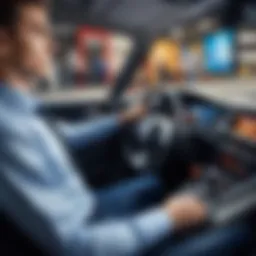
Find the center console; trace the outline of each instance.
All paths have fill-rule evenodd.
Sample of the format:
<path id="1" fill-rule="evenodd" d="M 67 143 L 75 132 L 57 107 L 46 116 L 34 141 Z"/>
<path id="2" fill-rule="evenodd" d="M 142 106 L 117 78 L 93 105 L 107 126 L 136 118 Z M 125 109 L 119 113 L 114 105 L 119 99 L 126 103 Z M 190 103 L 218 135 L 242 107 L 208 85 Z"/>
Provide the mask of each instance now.
<path id="1" fill-rule="evenodd" d="M 209 207 L 210 221 L 215 224 L 225 224 L 238 218 L 244 217 L 247 213 L 251 213 L 252 210 L 256 209 L 256 174 L 248 175 L 233 174 L 226 170 L 226 169 L 216 165 L 204 166 L 203 173 L 199 179 L 191 181 L 184 185 L 177 194 L 186 194 L 195 195 L 202 199 Z M 254 170 L 256 173 L 256 165 Z"/>
<path id="2" fill-rule="evenodd" d="M 256 135 L 256 129 L 255 114 L 244 117 L 239 114 L 239 119 L 237 114 L 225 113 L 225 115 L 214 116 L 215 120 L 208 125 L 203 122 L 196 122 L 197 136 L 206 144 L 212 145 L 209 160 L 199 163 L 200 174 L 197 178 L 193 178 L 178 191 L 178 194 L 188 193 L 200 197 L 209 207 L 210 221 L 215 225 L 224 224 L 239 219 L 256 210 L 256 141 L 254 140 Z M 203 112 L 201 108 L 195 113 Z"/>

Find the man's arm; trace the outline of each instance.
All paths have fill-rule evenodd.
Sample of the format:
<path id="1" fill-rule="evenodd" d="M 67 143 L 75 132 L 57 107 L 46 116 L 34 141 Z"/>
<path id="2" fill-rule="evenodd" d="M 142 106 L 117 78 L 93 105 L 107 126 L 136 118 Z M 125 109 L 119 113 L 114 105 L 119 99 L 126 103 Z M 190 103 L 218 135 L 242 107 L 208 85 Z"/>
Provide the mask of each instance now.
<path id="1" fill-rule="evenodd" d="M 174 229 L 197 223 L 204 219 L 204 209 L 199 201 L 178 199 L 172 200 L 165 205 L 125 219 L 92 223 L 89 219 L 93 216 L 94 208 L 94 198 L 90 190 L 86 189 L 73 170 L 61 170 L 66 167 L 59 163 L 57 158 L 60 154 L 56 154 L 56 160 L 53 164 L 53 158 L 49 158 L 48 153 L 51 148 L 46 148 L 41 154 L 34 142 L 35 135 L 25 128 L 21 130 L 14 126 L 8 126 L 4 131 L 0 128 L 1 143 L 0 148 L 0 209 L 9 216 L 22 230 L 49 254 L 54 255 L 80 256 L 84 255 L 97 256 L 111 255 L 116 256 L 133 256 L 157 243 Z"/>
<path id="2" fill-rule="evenodd" d="M 145 115 L 146 111 L 144 106 L 137 106 L 133 108 L 126 111 L 122 113 L 106 117 L 101 118 L 97 120 L 84 122 L 76 124 L 70 124 L 64 123 L 57 125 L 60 132 L 65 139 L 68 144 L 73 148 L 82 148 L 90 145 L 93 143 L 97 143 L 105 140 L 117 132 L 118 132 L 121 127 L 125 125 L 135 121 L 139 119 Z"/>
<path id="3" fill-rule="evenodd" d="M 23 231 L 27 235 L 35 241 L 43 250 L 51 255 L 84 256 L 84 255 L 97 256 L 113 255 L 118 256 L 133 256 L 155 244 L 167 235 L 171 230 L 171 225 L 168 217 L 166 213 L 159 209 L 151 210 L 140 215 L 134 216 L 128 219 L 109 222 L 95 223 L 93 224 L 81 218 L 78 219 L 64 211 L 60 213 L 59 209 L 64 209 L 66 205 L 60 202 L 56 203 L 56 196 L 58 201 L 61 200 L 61 194 L 52 194 L 48 191 L 49 197 L 40 198 L 40 192 L 38 195 L 34 184 L 30 187 L 22 181 L 21 184 L 17 176 L 10 181 L 10 177 L 1 178 L 1 200 L 4 205 L 4 210 Z M 77 206 L 76 215 L 79 214 L 79 206 Z M 43 188 L 38 186 L 39 190 Z"/>
<path id="4" fill-rule="evenodd" d="M 84 256 L 84 255 L 97 256 L 113 255 L 114 256 L 132 256 L 137 255 L 155 245 L 159 242 L 174 230 L 201 223 L 206 218 L 206 214 L 205 208 L 200 201 L 189 197 L 183 197 L 171 199 L 165 206 L 161 206 L 133 216 L 129 218 L 93 223 L 90 220 L 90 211 L 93 216 L 93 208 L 86 196 L 86 190 L 83 191 L 77 182 L 78 191 L 71 187 L 71 192 L 65 185 L 66 183 L 65 178 L 72 178 L 68 177 L 54 178 L 55 174 L 51 177 L 51 171 L 44 166 L 45 159 L 27 144 L 17 144 L 17 139 L 11 147 L 4 147 L 8 150 L 3 153 L 2 147 L 0 151 L 1 164 L 0 173 L 0 202 L 2 210 L 22 229 L 24 233 L 34 240 L 44 251 L 51 255 Z M 71 183 L 75 185 L 76 181 L 75 177 Z M 85 196 L 84 201 L 80 198 Z"/>
<path id="5" fill-rule="evenodd" d="M 119 256 L 134 255 L 156 243 L 171 231 L 172 227 L 169 215 L 163 210 L 159 208 L 153 209 L 141 214 L 125 219 L 99 223 L 91 223 L 89 217 L 90 205 L 86 198 L 81 200 L 86 193 L 74 179 L 72 184 L 77 186 L 78 192 L 71 187 L 71 191 L 66 185 L 66 177 L 69 181 L 70 177 L 58 176 L 54 170 L 49 170 L 49 166 L 44 164 L 48 161 L 43 154 L 39 153 L 26 138 L 14 137 L 5 135 L 1 145 L 0 156 L 1 160 L 0 177 L 0 201 L 2 210 L 30 237 L 43 249 L 48 253 L 53 255 L 82 256 L 86 255 L 97 256 L 112 255 Z"/>
<path id="6" fill-rule="evenodd" d="M 120 120 L 118 115 L 112 115 L 114 116 L 105 117 L 92 121 L 86 121 L 75 124 L 63 123 L 59 124 L 57 128 L 62 136 L 63 136 L 66 142 L 73 148 L 77 149 L 90 146 L 93 143 L 98 143 L 103 141 L 107 139 L 119 131 L 120 127 L 122 126 L 122 122 Z"/>

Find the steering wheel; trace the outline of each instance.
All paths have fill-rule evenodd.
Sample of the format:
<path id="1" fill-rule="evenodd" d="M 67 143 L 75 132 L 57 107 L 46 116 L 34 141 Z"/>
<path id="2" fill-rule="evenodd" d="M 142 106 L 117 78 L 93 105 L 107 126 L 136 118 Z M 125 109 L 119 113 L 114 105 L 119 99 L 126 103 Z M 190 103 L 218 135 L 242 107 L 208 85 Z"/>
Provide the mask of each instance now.
<path id="1" fill-rule="evenodd" d="M 147 170 L 157 170 L 161 168 L 169 154 L 170 150 L 180 144 L 182 139 L 186 137 L 187 131 L 187 127 L 184 123 L 182 102 L 177 93 L 170 93 L 154 92 L 154 94 L 147 97 L 149 108 L 149 113 L 145 118 L 126 129 L 122 147 L 122 152 L 126 162 L 130 167 L 139 172 Z"/>

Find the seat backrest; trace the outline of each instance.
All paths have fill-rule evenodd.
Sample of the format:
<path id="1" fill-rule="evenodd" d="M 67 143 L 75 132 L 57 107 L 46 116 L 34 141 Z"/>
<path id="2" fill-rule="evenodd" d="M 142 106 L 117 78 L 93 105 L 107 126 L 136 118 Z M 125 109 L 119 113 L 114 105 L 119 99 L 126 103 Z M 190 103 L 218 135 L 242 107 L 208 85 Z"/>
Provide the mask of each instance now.
<path id="1" fill-rule="evenodd" d="M 35 243 L 28 238 L 20 231 L 18 227 L 15 226 L 11 220 L 6 214 L 2 213 L 0 213 L 0 225 L 1 229 L 0 242 L 0 255 L 5 256 L 21 256 L 34 255 L 41 256 L 45 256 L 35 245 Z"/>

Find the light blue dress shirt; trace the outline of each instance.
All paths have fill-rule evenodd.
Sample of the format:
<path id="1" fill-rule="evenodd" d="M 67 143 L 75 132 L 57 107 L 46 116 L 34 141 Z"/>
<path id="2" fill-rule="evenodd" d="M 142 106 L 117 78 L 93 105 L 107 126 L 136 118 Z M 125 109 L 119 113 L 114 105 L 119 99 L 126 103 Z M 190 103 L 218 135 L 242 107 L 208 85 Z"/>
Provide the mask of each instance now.
<path id="1" fill-rule="evenodd" d="M 94 213 L 97 202 L 93 192 L 88 184 L 83 183 L 64 148 L 45 123 L 34 112 L 34 104 L 32 98 L 6 85 L 0 84 L 0 210 L 10 216 L 17 225 L 43 249 L 51 255 L 86 256 L 110 256 L 136 255 L 162 239 L 171 231 L 170 219 L 161 209 L 155 208 L 131 217 L 111 221 L 104 221 L 97 223 L 91 223 L 90 220 Z M 86 124 L 70 127 L 65 126 L 64 132 L 70 144 L 74 146 L 80 146 L 85 143 L 89 143 L 95 134 L 106 136 L 120 127 L 117 118 L 111 117 L 87 126 Z"/>

